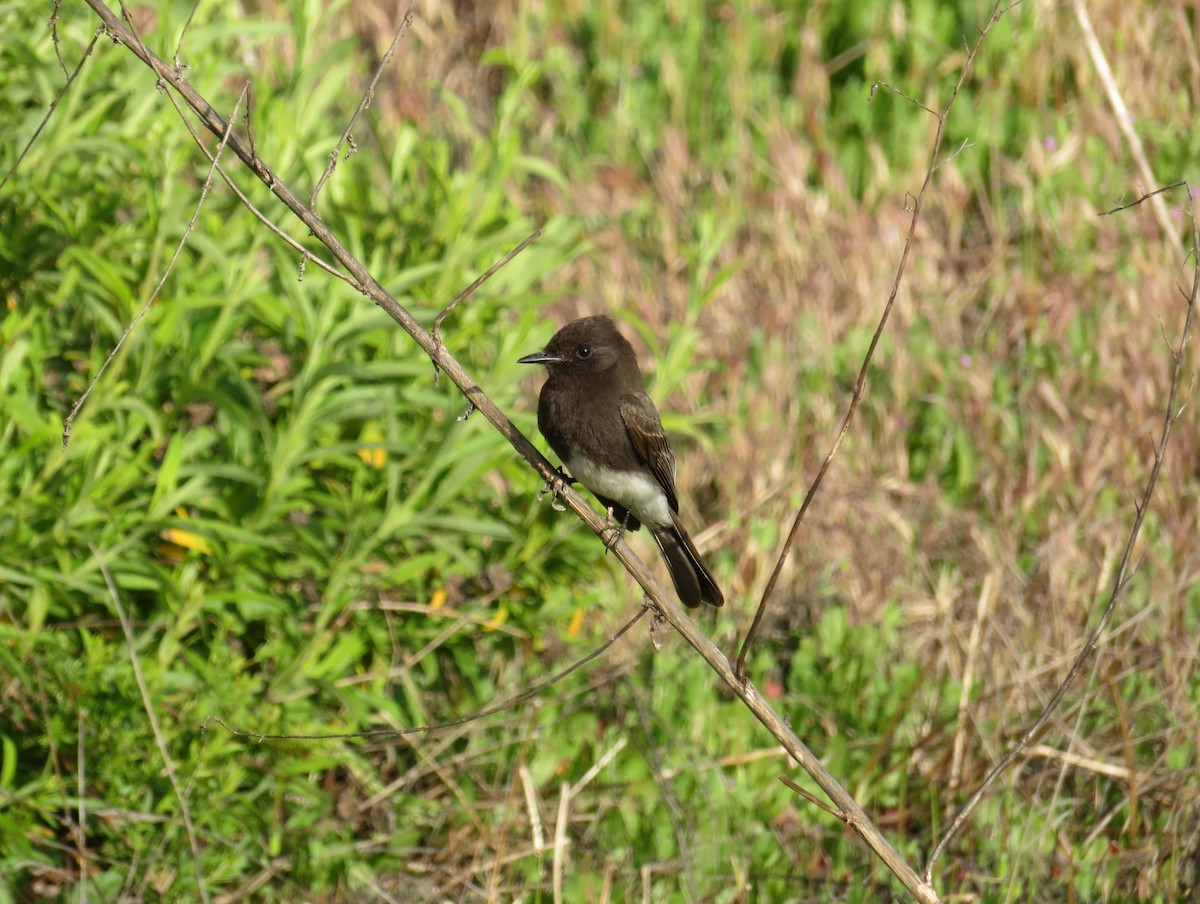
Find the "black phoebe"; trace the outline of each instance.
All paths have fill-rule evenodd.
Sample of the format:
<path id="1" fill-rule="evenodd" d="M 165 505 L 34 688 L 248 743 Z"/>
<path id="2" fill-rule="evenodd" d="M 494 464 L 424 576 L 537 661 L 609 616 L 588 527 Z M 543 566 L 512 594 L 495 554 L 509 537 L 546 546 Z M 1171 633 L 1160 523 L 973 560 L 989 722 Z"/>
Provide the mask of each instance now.
<path id="1" fill-rule="evenodd" d="M 645 522 L 664 556 L 681 602 L 694 609 L 702 602 L 721 607 L 724 597 L 678 518 L 678 500 L 675 485 L 675 460 L 657 410 L 647 394 L 634 349 L 608 316 L 598 315 L 569 322 L 551 340 L 544 351 L 520 358 L 518 363 L 546 365 L 549 375 L 539 395 L 538 428 L 574 478 L 592 491 L 622 525 L 634 531 Z"/>

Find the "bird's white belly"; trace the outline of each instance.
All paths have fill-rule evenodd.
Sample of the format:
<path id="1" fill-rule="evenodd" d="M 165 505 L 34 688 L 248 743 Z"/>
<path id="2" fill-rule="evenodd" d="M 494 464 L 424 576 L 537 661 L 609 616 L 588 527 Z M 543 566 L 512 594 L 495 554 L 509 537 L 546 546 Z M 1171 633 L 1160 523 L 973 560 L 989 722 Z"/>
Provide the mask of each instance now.
<path id="1" fill-rule="evenodd" d="M 565 462 L 571 474 L 580 482 L 594 493 L 620 503 L 637 518 L 651 528 L 669 526 L 672 522 L 666 495 L 659 484 L 648 473 L 632 471 L 618 471 L 597 467 L 582 457 L 577 455 Z"/>

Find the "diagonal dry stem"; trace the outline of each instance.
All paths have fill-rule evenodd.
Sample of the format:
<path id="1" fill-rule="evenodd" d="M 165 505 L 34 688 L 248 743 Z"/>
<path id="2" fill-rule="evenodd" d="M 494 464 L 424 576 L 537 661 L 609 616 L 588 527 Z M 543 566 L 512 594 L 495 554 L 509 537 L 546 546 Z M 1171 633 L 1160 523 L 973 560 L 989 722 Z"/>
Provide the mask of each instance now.
<path id="1" fill-rule="evenodd" d="M 939 163 L 938 156 L 944 137 L 947 118 L 971 70 L 973 62 L 989 32 L 1010 7 L 1002 6 L 998 0 L 993 7 L 991 15 L 974 45 L 969 49 L 958 80 L 943 111 L 937 114 L 897 89 L 879 82 L 872 86 L 872 95 L 880 85 L 936 116 L 938 124 L 929 155 L 929 160 L 922 186 L 910 203 L 911 211 L 910 223 L 888 298 L 859 371 L 850 403 L 834 441 L 795 516 L 781 552 L 764 590 L 756 613 L 738 654 L 736 672 L 739 679 L 746 680 L 745 660 L 756 636 L 782 570 L 796 543 L 803 520 L 845 438 L 850 424 L 865 394 L 869 369 L 896 300 L 909 258 L 924 199 Z"/>
<path id="2" fill-rule="evenodd" d="M 1096 35 L 1083 0 L 1073 0 L 1072 7 L 1084 39 L 1086 49 L 1104 88 L 1105 94 L 1114 113 L 1118 128 L 1128 144 L 1136 166 L 1144 185 L 1149 186 L 1157 182 L 1153 173 L 1140 137 L 1134 127 L 1133 117 L 1124 100 L 1103 50 Z M 1143 195 L 1132 206 L 1148 201 L 1164 238 L 1178 234 L 1172 227 L 1166 206 L 1157 190 Z"/>
<path id="3" fill-rule="evenodd" d="M 97 29 L 91 40 L 84 51 L 76 67 L 68 76 L 66 81 L 50 105 L 45 115 L 9 169 L 0 180 L 0 189 L 2 189 L 21 164 L 42 132 L 70 87 L 79 74 L 84 64 L 91 54 L 103 30 L 103 27 Z M 57 32 L 55 29 L 55 49 L 58 54 Z M 57 14 L 51 18 L 51 25 L 56 24 Z"/>
<path id="4" fill-rule="evenodd" d="M 273 223 L 242 191 L 199 137 L 173 94 L 167 93 L 168 98 L 201 151 L 215 167 L 216 171 L 245 207 L 268 229 L 301 254 L 300 275 L 301 280 L 307 262 L 311 261 L 332 276 L 358 288 L 351 278 L 317 256 Z M 247 121 L 249 121 L 254 95 L 251 87 L 247 82 Z"/>
<path id="5" fill-rule="evenodd" d="M 435 319 L 432 334 L 435 344 L 441 345 L 440 331 L 443 322 L 455 308 L 485 282 L 542 235 L 541 229 L 536 229 L 518 245 L 501 258 L 455 297 L 439 314 Z M 439 382 L 439 372 L 435 364 L 434 377 L 436 386 Z"/>
<path id="6" fill-rule="evenodd" d="M 1056 711 L 1067 691 L 1081 672 L 1100 640 L 1131 577 L 1133 551 L 1161 469 L 1172 430 L 1181 410 L 1177 405 L 1187 347 L 1189 343 L 1196 300 L 1200 290 L 1200 230 L 1191 201 L 1190 187 L 1183 183 L 1188 192 L 1192 231 L 1191 255 L 1193 259 L 1193 281 L 1191 290 L 1186 299 L 1186 312 L 1178 347 L 1171 349 L 1173 368 L 1160 439 L 1154 451 L 1154 462 L 1139 500 L 1135 501 L 1135 515 L 1105 609 L 1074 661 L 1069 671 L 1042 712 L 1017 743 L 987 775 L 982 783 L 958 812 L 930 855 L 923 874 L 925 882 L 931 882 L 935 863 L 997 780 L 1042 730 Z M 1141 197 L 1140 202 L 1160 195 L 1156 190 Z"/>

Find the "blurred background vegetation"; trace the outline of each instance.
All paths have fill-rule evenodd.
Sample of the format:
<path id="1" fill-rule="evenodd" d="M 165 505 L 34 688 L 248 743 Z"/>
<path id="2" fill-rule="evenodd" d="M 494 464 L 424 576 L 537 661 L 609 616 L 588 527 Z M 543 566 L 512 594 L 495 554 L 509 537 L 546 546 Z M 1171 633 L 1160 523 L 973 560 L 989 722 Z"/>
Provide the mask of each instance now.
<path id="1" fill-rule="evenodd" d="M 251 742 L 202 723 L 210 715 L 252 732 L 312 734 L 425 724 L 473 713 L 586 654 L 641 606 L 638 590 L 576 519 L 537 502 L 538 478 L 434 371 L 409 338 L 363 298 L 289 251 L 217 183 L 163 291 L 98 384 L 62 451 L 63 419 L 161 277 L 195 207 L 208 165 L 147 69 L 104 37 L 0 199 L 0 900 L 551 900 L 555 825 L 565 826 L 564 900 L 878 901 L 896 886 L 850 832 L 777 782 L 790 766 L 762 729 L 676 638 L 655 652 L 642 628 L 530 704 L 481 722 L 403 739 Z M 990 8 L 978 2 L 503 2 L 422 3 L 319 210 L 386 287 L 427 324 L 458 291 L 538 226 L 545 235 L 453 313 L 443 338 L 480 384 L 531 435 L 539 377 L 514 363 L 579 313 L 612 311 L 652 363 L 650 385 L 676 443 L 687 512 L 730 600 L 701 624 L 730 653 L 746 629 L 792 513 L 833 437 L 893 275 L 936 120 L 899 96 L 868 91 L 879 78 L 940 109 Z M 916 864 L 953 811 L 1045 704 L 1102 608 L 1160 428 L 1170 350 L 1182 320 L 1187 194 L 1166 198 L 1178 233 L 1163 236 L 1146 206 L 1099 218 L 1144 191 L 1068 6 L 1029 0 L 995 26 L 956 105 L 938 170 L 898 305 L 873 366 L 869 393 L 791 559 L 750 667 L 776 706 Z M 997 787 L 937 869 L 937 888 L 955 901 L 1194 901 L 1200 876 L 1198 435 L 1192 406 L 1179 423 L 1137 554 L 1138 571 L 1097 655 L 1048 731 Z M 249 78 L 258 153 L 306 197 L 398 24 L 397 3 L 200 3 L 182 49 L 188 77 L 226 116 Z M 1200 21 L 1195 3 L 1090 1 L 1090 11 L 1160 183 L 1197 178 Z M 82 2 L 0 5 L 0 169 L 8 170 L 66 79 L 47 20 L 57 8 L 61 59 L 73 69 L 98 23 Z M 147 44 L 170 60 L 192 5 L 175 1 L 129 7 Z M 135 653 L 195 826 L 195 854 L 133 674 Z M 287 231 L 308 238 L 229 154 L 239 185 Z M 103 561 L 134 624 L 129 649 L 100 565 Z M 622 743 L 603 770 L 561 806 L 567 788 Z"/>

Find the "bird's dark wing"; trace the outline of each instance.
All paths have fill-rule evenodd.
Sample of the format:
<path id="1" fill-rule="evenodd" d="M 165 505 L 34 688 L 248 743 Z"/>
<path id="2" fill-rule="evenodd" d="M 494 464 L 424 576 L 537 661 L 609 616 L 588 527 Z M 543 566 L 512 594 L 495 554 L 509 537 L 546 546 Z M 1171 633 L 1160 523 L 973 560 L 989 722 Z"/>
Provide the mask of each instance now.
<path id="1" fill-rule="evenodd" d="M 656 408 L 646 393 L 632 393 L 623 396 L 619 404 L 619 410 L 634 450 L 639 458 L 649 469 L 665 493 L 671 510 L 677 512 L 679 508 L 675 486 L 675 462 L 673 453 Z"/>

